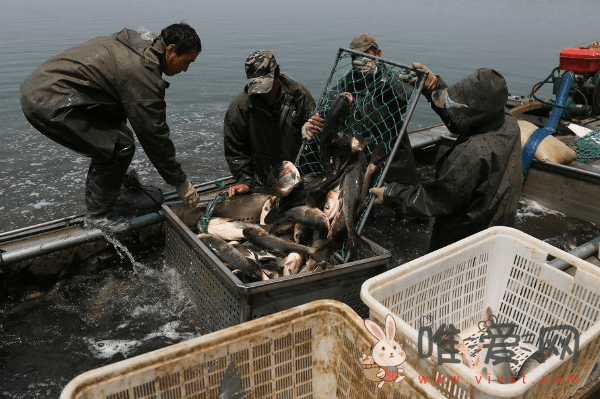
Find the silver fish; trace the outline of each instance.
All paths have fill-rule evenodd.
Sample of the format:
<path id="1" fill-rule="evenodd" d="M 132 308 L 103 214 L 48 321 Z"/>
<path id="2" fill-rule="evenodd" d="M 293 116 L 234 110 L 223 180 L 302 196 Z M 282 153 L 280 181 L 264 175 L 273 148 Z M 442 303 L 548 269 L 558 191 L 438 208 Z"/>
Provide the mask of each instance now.
<path id="1" fill-rule="evenodd" d="M 240 270 L 247 282 L 262 280 L 262 271 L 256 262 L 249 259 L 232 245 L 224 240 L 211 234 L 205 233 L 201 233 L 196 236 L 231 270 Z"/>
<path id="2" fill-rule="evenodd" d="M 510 363 L 507 361 L 498 362 L 496 365 L 492 359 L 489 364 L 485 363 L 490 348 L 484 348 L 484 343 L 491 343 L 491 339 L 486 339 L 485 341 L 478 344 L 479 353 L 475 359 L 473 366 L 475 371 L 479 372 L 482 376 L 486 376 L 490 375 L 492 379 L 502 384 L 509 384 L 512 376 L 513 376 L 510 367 Z M 510 353 L 507 349 L 503 338 L 495 338 L 494 344 L 495 348 L 494 352 L 504 355 Z M 492 311 L 489 306 L 486 310 L 485 321 L 486 325 L 490 325 L 492 315 Z M 496 331 L 501 330 L 496 326 Z"/>
<path id="3" fill-rule="evenodd" d="M 354 99 L 350 93 L 344 92 L 346 93 L 341 93 L 333 103 L 327 112 L 322 131 L 319 137 L 321 141 L 320 146 L 320 160 L 326 175 L 330 175 L 332 171 L 331 162 L 331 147 L 336 134 L 340 131 L 351 109 L 351 106 Z"/>
<path id="4" fill-rule="evenodd" d="M 286 197 L 297 187 L 302 184 L 302 179 L 300 173 L 294 164 L 289 161 L 283 161 L 277 171 L 276 177 L 272 172 L 267 179 L 267 187 L 271 190 L 273 194 L 282 197 Z"/>
<path id="5" fill-rule="evenodd" d="M 337 185 L 337 186 L 333 188 L 327 193 L 325 203 L 323 207 L 323 213 L 327 216 L 329 220 L 332 220 L 337 214 L 341 206 L 340 195 L 341 189 L 341 185 Z"/>
<path id="6" fill-rule="evenodd" d="M 238 241 L 244 239 L 243 233 L 243 229 L 250 226 L 250 224 L 228 218 L 216 217 L 212 217 L 207 226 L 207 233 L 212 234 L 218 237 L 228 241 L 232 241 L 234 240 Z"/>
<path id="7" fill-rule="evenodd" d="M 245 237 L 254 244 L 273 252 L 286 255 L 292 252 L 297 252 L 303 254 L 316 252 L 314 248 L 309 247 L 285 240 L 270 234 L 260 227 L 250 227 L 243 230 L 243 232 Z"/>
<path id="8" fill-rule="evenodd" d="M 269 213 L 265 219 L 266 223 L 276 225 L 286 222 L 292 221 L 298 223 L 302 223 L 314 229 L 320 229 L 328 231 L 330 227 L 328 218 L 321 210 L 315 207 L 311 207 L 304 205 L 292 208 L 282 213 Z"/>
<path id="9" fill-rule="evenodd" d="M 303 264 L 304 258 L 300 253 L 292 252 L 285 258 L 284 262 L 283 271 L 283 276 L 294 275 L 292 274 L 297 274 Z"/>
<path id="10" fill-rule="evenodd" d="M 360 198 L 363 203 L 365 202 L 368 192 L 372 185 L 375 174 L 386 158 L 385 147 L 382 141 L 375 148 L 370 158 L 366 169 L 362 187 L 361 186 Z"/>

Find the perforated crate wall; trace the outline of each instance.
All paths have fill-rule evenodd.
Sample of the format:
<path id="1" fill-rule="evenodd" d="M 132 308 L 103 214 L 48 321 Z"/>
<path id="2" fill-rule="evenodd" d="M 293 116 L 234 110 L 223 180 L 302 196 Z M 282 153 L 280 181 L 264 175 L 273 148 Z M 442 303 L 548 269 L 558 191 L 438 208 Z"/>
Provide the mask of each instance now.
<path id="1" fill-rule="evenodd" d="M 370 309 L 370 317 L 382 321 L 388 313 L 397 316 L 397 327 L 407 355 L 418 371 L 432 377 L 442 375 L 449 377 L 460 375 L 460 384 L 437 385 L 449 398 L 529 398 L 570 396 L 585 383 L 597 359 L 600 345 L 600 271 L 594 266 L 515 229 L 504 227 L 494 227 L 407 263 L 366 281 L 361 290 L 361 297 Z M 431 324 L 433 332 L 442 324 L 454 324 L 460 331 L 461 339 L 478 337 L 479 331 L 478 322 L 484 319 L 485 309 L 490 306 L 499 323 L 515 324 L 515 334 L 520 337 L 533 337 L 532 341 L 512 348 L 516 355 L 512 358 L 522 363 L 539 345 L 541 327 L 567 325 L 575 328 L 580 333 L 578 362 L 573 363 L 568 355 L 562 360 L 556 354 L 532 371 L 528 383 L 502 384 L 478 384 L 472 371 L 462 364 L 438 364 L 436 348 L 430 358 L 420 359 L 417 353 L 418 331 L 421 325 Z M 573 276 L 546 264 L 549 255 L 566 261 L 576 268 Z M 542 377 L 550 378 L 559 377 L 566 379 L 570 376 L 577 376 L 577 384 L 544 384 L 540 382 Z M 550 334 L 545 339 L 564 338 L 569 334 L 567 329 Z M 515 372 L 521 364 L 511 365 Z M 558 341 L 557 348 L 561 353 L 563 349 Z"/>
<path id="2" fill-rule="evenodd" d="M 364 353 L 370 352 L 376 341 L 364 327 L 363 320 L 347 306 L 335 301 L 316 301 L 295 308 L 126 360 L 82 374 L 69 383 L 61 395 L 61 399 L 148 399 L 153 398 L 180 399 L 217 398 L 224 374 L 231 361 L 235 361 L 244 390 L 252 390 L 249 398 L 260 399 L 288 398 L 293 399 L 334 399 L 386 399 L 444 399 L 432 386 L 420 383 L 415 370 L 407 363 L 403 364 L 405 380 L 399 383 L 387 383 L 379 390 L 374 383 L 365 379 L 359 360 Z"/>

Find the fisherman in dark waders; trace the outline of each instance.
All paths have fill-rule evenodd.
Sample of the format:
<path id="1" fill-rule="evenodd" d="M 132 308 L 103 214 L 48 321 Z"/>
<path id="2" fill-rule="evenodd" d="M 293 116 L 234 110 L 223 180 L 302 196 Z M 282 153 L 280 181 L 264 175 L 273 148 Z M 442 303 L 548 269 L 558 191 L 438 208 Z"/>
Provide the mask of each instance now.
<path id="1" fill-rule="evenodd" d="M 302 140 L 313 134 L 308 120 L 315 107 L 314 99 L 307 89 L 287 75 L 281 72 L 273 54 L 265 49 L 251 53 L 246 59 L 245 64 L 247 83 L 243 90 L 231 102 L 224 118 L 224 142 L 225 156 L 229 169 L 237 183 L 228 189 L 228 195 L 232 196 L 249 192 L 251 188 L 265 186 L 270 172 L 279 167 L 282 161 L 294 162 L 301 146 Z M 322 127 L 322 119 L 315 118 L 314 123 Z"/>
<path id="2" fill-rule="evenodd" d="M 441 248 L 492 226 L 512 226 L 516 213 L 523 183 L 521 145 L 519 124 L 505 106 L 509 95 L 505 79 L 495 70 L 482 68 L 449 87 L 421 63 L 413 63 L 413 67 L 429 71 L 426 79 L 424 95 L 450 131 L 458 136 L 456 142 L 437 162 L 435 179 L 414 185 L 393 183 L 381 188 L 373 188 L 369 191 L 376 195 L 375 203 L 391 205 L 405 215 L 435 217 L 429 251 Z"/>
<path id="3" fill-rule="evenodd" d="M 28 121 L 45 136 L 70 149 L 91 158 L 86 184 L 86 221 L 93 224 L 119 217 L 133 216 L 156 210 L 157 204 L 146 200 L 145 208 L 133 207 L 130 212 L 115 212 L 115 204 L 120 209 L 127 209 L 127 204 L 116 204 L 135 150 L 133 133 L 126 124 L 128 120 L 149 159 L 166 182 L 174 187 L 187 207 L 194 207 L 198 201 L 198 194 L 175 158 L 175 150 L 166 121 L 165 91 L 169 84 L 162 75 L 171 76 L 187 70 L 201 51 L 201 41 L 195 30 L 185 23 L 171 25 L 162 30 L 160 35 L 124 29 L 110 36 L 98 37 L 65 51 L 43 63 L 26 79 L 21 88 L 21 107 Z"/>

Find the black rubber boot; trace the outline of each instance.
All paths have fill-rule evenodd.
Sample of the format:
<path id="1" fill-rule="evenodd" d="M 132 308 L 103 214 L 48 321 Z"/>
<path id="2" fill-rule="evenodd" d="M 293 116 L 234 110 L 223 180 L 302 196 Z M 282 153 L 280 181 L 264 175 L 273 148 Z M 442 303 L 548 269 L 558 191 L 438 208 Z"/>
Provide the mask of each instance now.
<path id="1" fill-rule="evenodd" d="M 147 185 L 142 185 L 134 169 L 130 169 L 126 174 L 120 194 L 110 213 L 112 215 L 120 217 L 133 217 L 155 212 L 161 209 L 161 206 L 164 201 L 164 197 L 162 192 L 159 188 Z"/>

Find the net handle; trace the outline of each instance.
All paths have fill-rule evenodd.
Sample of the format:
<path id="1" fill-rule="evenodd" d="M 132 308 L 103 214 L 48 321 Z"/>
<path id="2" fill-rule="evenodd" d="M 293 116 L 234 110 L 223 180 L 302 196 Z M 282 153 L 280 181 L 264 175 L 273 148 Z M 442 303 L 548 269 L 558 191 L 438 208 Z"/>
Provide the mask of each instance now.
<path id="1" fill-rule="evenodd" d="M 415 70 L 419 77 L 417 88 L 413 92 L 411 101 L 404 120 L 405 120 L 397 137 L 393 148 L 388 156 L 388 161 L 385 166 L 376 187 L 380 188 L 383 185 L 386 175 L 403 137 L 407 130 L 407 126 L 413 114 L 422 91 L 425 84 L 426 79 L 422 78 L 427 74 L 427 71 L 420 69 L 415 69 L 411 67 L 403 67 L 407 69 Z M 369 199 L 368 204 L 357 229 L 357 233 L 360 235 L 365 225 L 369 215 L 374 205 L 375 196 L 369 193 Z M 350 262 L 349 261 L 351 254 L 349 249 L 344 256 L 344 263 Z M 394 63 L 398 66 L 403 66 L 400 64 Z"/>

